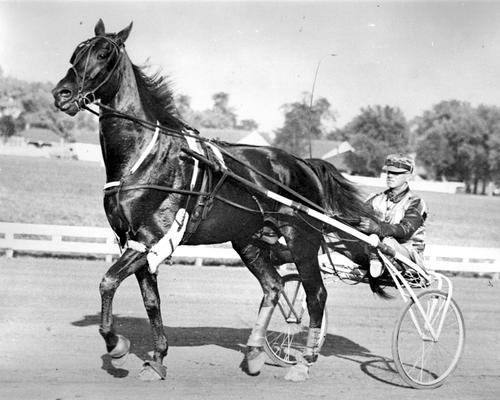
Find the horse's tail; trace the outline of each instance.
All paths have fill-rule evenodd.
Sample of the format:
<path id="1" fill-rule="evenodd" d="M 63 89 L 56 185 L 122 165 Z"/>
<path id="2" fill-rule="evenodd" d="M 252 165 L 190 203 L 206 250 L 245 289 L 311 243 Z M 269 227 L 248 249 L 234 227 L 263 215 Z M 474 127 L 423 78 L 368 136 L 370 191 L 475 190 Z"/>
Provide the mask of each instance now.
<path id="1" fill-rule="evenodd" d="M 385 291 L 383 287 L 381 287 L 379 278 L 375 278 L 371 277 L 368 273 L 368 281 L 371 291 L 375 294 L 381 298 L 385 300 L 389 300 L 394 298 L 395 297 L 391 295 Z"/>
<path id="2" fill-rule="evenodd" d="M 373 211 L 365 202 L 362 197 L 360 190 L 356 187 L 354 183 L 345 178 L 337 169 L 334 165 L 326 161 L 319 159 L 307 159 L 306 161 L 321 181 L 324 193 L 324 206 L 332 211 L 342 221 L 352 225 L 357 225 L 361 217 L 375 219 Z M 369 285 L 372 292 L 384 299 L 394 298 L 382 288 L 380 283 L 380 279 L 369 276 Z M 369 264 L 364 267 L 369 269 Z"/>
<path id="3" fill-rule="evenodd" d="M 374 218 L 370 208 L 366 205 L 359 190 L 354 183 L 345 178 L 337 169 L 334 165 L 324 160 L 312 158 L 305 160 L 321 181 L 324 194 L 324 206 L 336 215 L 342 220 L 355 225 L 359 223 L 360 217 Z"/>

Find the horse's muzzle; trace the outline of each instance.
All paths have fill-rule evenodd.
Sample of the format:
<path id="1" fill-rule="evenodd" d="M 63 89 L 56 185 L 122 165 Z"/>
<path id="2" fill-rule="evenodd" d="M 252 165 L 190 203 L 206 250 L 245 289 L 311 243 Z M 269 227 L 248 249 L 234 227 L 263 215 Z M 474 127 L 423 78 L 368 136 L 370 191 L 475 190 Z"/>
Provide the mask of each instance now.
<path id="1" fill-rule="evenodd" d="M 54 103 L 55 107 L 73 117 L 80 109 L 77 98 L 77 89 L 75 84 L 70 81 L 65 77 L 58 83 L 52 91 L 52 94 L 54 98 Z"/>

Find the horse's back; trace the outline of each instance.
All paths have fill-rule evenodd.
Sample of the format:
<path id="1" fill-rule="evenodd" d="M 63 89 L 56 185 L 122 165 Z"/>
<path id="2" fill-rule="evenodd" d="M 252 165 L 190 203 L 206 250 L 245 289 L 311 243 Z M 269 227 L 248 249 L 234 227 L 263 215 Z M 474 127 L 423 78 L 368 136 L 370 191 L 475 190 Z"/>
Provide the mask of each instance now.
<path id="1" fill-rule="evenodd" d="M 288 197 L 294 198 L 295 196 L 266 177 L 270 177 L 275 181 L 317 204 L 321 205 L 324 197 L 323 188 L 318 176 L 311 167 L 306 160 L 302 159 L 291 154 L 284 150 L 270 146 L 260 146 L 233 144 L 226 144 L 224 148 L 235 158 L 229 162 L 232 171 L 267 189 L 275 191 Z M 252 172 L 253 168 L 261 173 Z"/>

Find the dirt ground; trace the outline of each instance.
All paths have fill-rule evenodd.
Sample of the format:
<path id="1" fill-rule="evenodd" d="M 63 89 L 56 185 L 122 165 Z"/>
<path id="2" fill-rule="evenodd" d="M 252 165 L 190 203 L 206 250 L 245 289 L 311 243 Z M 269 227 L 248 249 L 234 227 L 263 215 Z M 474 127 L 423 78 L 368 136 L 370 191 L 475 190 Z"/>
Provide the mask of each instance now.
<path id="1" fill-rule="evenodd" d="M 169 353 L 165 363 L 168 369 L 167 381 L 149 382 L 138 381 L 137 374 L 152 348 L 149 326 L 135 279 L 130 277 L 117 291 L 114 309 L 117 331 L 132 340 L 131 352 L 125 365 L 118 369 L 112 367 L 98 331 L 100 304 L 98 285 L 108 266 L 101 262 L 23 258 L 11 260 L 2 257 L 0 266 L 0 399 L 36 400 L 103 399 L 289 399 L 293 398 L 384 399 L 500 399 L 500 282 L 481 278 L 454 278 L 455 296 L 463 312 L 466 324 L 466 347 L 458 367 L 441 388 L 425 391 L 408 388 L 395 372 L 391 354 L 391 334 L 402 305 L 401 299 L 386 301 L 373 296 L 366 285 L 350 286 L 337 282 L 328 286 L 329 330 L 319 361 L 311 368 L 311 378 L 306 382 L 294 383 L 283 380 L 287 369 L 266 365 L 259 376 L 251 377 L 242 372 L 239 365 L 243 358 L 242 350 L 256 316 L 261 294 L 257 281 L 245 268 L 178 266 L 162 266 L 159 278 L 164 320 L 170 345 Z"/>

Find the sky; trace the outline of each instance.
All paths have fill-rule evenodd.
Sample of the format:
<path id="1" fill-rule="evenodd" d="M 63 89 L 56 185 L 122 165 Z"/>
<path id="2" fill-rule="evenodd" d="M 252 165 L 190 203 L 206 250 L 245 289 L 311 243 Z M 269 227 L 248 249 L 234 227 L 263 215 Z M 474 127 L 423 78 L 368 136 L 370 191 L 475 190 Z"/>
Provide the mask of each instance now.
<path id="1" fill-rule="evenodd" d="M 283 104 L 303 100 L 303 93 L 313 91 L 313 99 L 325 97 L 337 115 L 337 126 L 342 127 L 360 112 L 361 108 L 376 105 L 398 106 L 409 120 L 443 100 L 455 99 L 477 104 L 500 105 L 500 2 L 344 1 L 251 2 L 173 1 L 138 2 L 134 1 L 0 1 L 0 65 L 5 75 L 29 81 L 58 82 L 69 68 L 69 58 L 78 43 L 93 36 L 95 23 L 102 17 L 108 32 L 117 32 L 133 21 L 133 28 L 126 45 L 128 55 L 136 65 L 149 64 L 171 78 L 175 93 L 189 95 L 193 109 L 201 110 L 212 107 L 212 95 L 221 91 L 229 94 L 229 105 L 235 109 L 239 119 L 255 119 L 262 131 L 271 132 L 284 124 Z"/>

